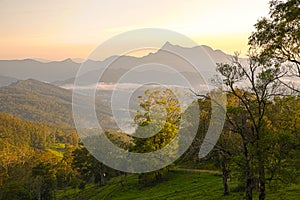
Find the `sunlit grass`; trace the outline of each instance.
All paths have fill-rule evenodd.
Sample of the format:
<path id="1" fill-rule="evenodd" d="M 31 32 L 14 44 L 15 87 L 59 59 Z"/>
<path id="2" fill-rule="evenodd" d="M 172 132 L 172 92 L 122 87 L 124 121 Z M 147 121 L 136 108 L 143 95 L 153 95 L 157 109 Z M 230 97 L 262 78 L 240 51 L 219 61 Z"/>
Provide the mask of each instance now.
<path id="1" fill-rule="evenodd" d="M 221 174 L 177 171 L 172 171 L 167 175 L 165 180 L 155 186 L 147 187 L 142 187 L 137 184 L 137 175 L 128 175 L 122 187 L 120 177 L 110 180 L 105 187 L 101 187 L 92 185 L 88 185 L 83 191 L 72 189 L 66 190 L 65 192 L 61 191 L 57 191 L 57 199 L 90 199 L 94 200 L 103 199 L 113 199 L 117 200 L 136 199 L 147 200 L 151 199 L 155 200 L 170 199 L 176 200 L 183 199 L 202 199 L 209 200 L 222 199 L 226 200 L 233 199 L 245 199 L 244 192 L 233 192 L 228 196 L 223 196 L 222 179 Z M 300 185 L 290 185 L 285 187 L 281 187 L 278 191 L 268 191 L 268 199 L 290 199 L 294 200 L 299 199 L 300 189 Z M 236 188 L 238 184 L 235 180 L 228 183 L 232 189 Z M 255 191 L 254 195 L 254 199 L 258 199 L 258 195 Z"/>
<path id="2" fill-rule="evenodd" d="M 63 154 L 65 150 L 65 144 L 61 143 L 54 143 L 56 144 L 51 144 L 46 150 L 50 152 L 56 156 L 60 158 L 63 158 Z"/>

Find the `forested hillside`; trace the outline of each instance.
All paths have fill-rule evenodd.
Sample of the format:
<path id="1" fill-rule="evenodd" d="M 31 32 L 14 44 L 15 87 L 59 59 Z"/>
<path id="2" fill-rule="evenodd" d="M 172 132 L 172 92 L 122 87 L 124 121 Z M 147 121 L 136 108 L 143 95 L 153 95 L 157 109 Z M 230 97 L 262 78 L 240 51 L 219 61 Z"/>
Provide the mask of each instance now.
<path id="1" fill-rule="evenodd" d="M 76 188 L 78 187 L 83 188 L 88 183 L 105 184 L 105 180 L 115 176 L 120 173 L 108 168 L 93 158 L 80 142 L 75 129 L 62 127 L 43 122 L 39 122 L 25 121 L 8 114 L 0 113 L 0 199 L 51 199 L 55 197 L 55 191 L 70 186 Z M 131 144 L 131 138 L 116 132 L 106 132 L 107 136 L 115 143 L 123 147 Z M 106 174 L 106 179 L 102 179 L 104 171 Z"/>
<path id="2" fill-rule="evenodd" d="M 31 80 L 19 81 L 8 86 L 0 88 L 0 112 L 9 113 L 20 117 L 24 119 L 35 120 L 33 121 L 50 122 L 56 124 L 73 125 L 72 115 L 71 111 L 72 107 L 71 105 L 72 95 L 71 91 L 69 91 L 53 86 L 49 84 L 30 79 Z"/>
<path id="3" fill-rule="evenodd" d="M 31 79 L 26 80 L 21 80 L 8 86 L 0 88 L 0 112 L 9 113 L 24 119 L 43 122 L 49 122 L 58 125 L 70 126 L 74 127 L 72 112 L 72 91 L 68 90 L 46 83 Z M 109 112 L 105 110 L 106 106 L 102 106 L 101 101 L 97 101 L 96 108 L 98 113 L 109 121 Z M 101 105 L 101 110 L 97 108 Z M 84 101 L 84 98 L 81 99 Z"/>

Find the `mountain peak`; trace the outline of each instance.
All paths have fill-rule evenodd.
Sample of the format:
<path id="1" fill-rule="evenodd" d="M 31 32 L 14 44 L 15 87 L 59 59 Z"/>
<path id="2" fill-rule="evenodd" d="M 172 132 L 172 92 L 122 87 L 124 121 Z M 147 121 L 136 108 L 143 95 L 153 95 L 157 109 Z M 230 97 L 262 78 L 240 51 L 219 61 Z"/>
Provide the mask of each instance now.
<path id="1" fill-rule="evenodd" d="M 161 47 L 161 49 L 165 49 L 176 46 L 172 44 L 168 41 Z"/>
<path id="2" fill-rule="evenodd" d="M 22 80 L 18 80 L 10 85 L 13 86 L 18 86 L 16 87 L 20 86 L 24 86 L 26 87 L 34 85 L 46 84 L 47 83 L 43 82 L 30 78 L 31 79 Z"/>
<path id="3" fill-rule="evenodd" d="M 68 62 L 69 63 L 74 61 L 70 58 L 68 58 L 62 61 L 63 62 Z"/>
<path id="4" fill-rule="evenodd" d="M 201 47 L 207 50 L 213 52 L 211 51 L 215 51 L 212 47 L 205 45 L 201 45 Z"/>

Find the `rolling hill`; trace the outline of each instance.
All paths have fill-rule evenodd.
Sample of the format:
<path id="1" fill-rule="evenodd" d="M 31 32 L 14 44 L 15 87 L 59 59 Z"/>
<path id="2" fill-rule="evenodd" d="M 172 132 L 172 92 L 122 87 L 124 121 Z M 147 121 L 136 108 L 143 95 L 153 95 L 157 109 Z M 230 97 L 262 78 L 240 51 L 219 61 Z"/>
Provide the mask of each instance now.
<path id="1" fill-rule="evenodd" d="M 8 113 L 19 117 L 23 119 L 35 121 L 49 122 L 58 125 L 74 126 L 72 112 L 72 91 L 68 90 L 46 83 L 42 82 L 32 79 L 27 80 L 21 80 L 8 86 L 0 88 L 0 112 Z M 98 112 L 109 118 L 107 110 L 103 110 L 106 106 L 101 106 L 102 111 L 98 109 Z M 102 102 L 97 101 L 98 105 Z"/>
<path id="2" fill-rule="evenodd" d="M 2 87 L 10 85 L 12 83 L 17 82 L 17 79 L 15 78 L 4 76 L 0 75 L 0 87 Z"/>

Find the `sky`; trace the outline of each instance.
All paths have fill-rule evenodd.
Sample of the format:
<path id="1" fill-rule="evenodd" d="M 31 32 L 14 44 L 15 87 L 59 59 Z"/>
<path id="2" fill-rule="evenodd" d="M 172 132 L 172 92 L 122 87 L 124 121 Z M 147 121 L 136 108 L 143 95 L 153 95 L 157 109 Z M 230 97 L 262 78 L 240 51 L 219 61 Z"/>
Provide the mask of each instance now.
<path id="1" fill-rule="evenodd" d="M 86 58 L 100 44 L 115 35 L 138 28 L 161 28 L 171 30 L 185 35 L 192 39 L 200 45 L 207 45 L 230 54 L 239 50 L 244 56 L 247 52 L 247 40 L 254 28 L 253 26 L 260 17 L 268 15 L 268 0 L 185 0 L 115 0 L 43 0 L 28 0 L 24 1 L 14 0 L 0 0 L 0 59 L 14 59 L 37 58 L 49 60 L 63 60 L 67 58 Z"/>

